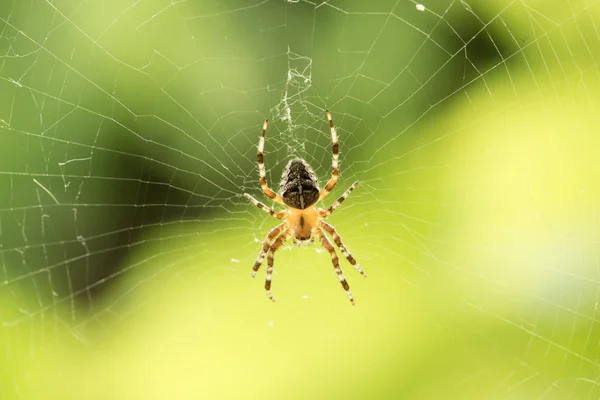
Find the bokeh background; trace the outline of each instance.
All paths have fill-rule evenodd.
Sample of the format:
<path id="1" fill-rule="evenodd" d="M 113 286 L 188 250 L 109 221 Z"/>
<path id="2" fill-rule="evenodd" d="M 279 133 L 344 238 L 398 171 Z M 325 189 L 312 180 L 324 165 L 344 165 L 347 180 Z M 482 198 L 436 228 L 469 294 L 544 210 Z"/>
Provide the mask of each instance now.
<path id="1" fill-rule="evenodd" d="M 3 1 L 0 11 L 0 399 L 329 398 L 478 399 L 600 399 L 600 182 L 600 2 L 591 0 L 455 1 L 363 0 L 230 0 L 226 1 L 158 0 Z M 332 112 L 341 142 L 341 177 L 326 207 L 357 179 L 361 184 L 330 218 L 369 277 L 364 280 L 341 258 L 357 304 L 351 307 L 321 246 L 296 248 L 290 244 L 276 254 L 273 290 L 277 303 L 269 302 L 263 290 L 264 268 L 254 280 L 249 274 L 265 234 L 278 222 L 245 201 L 244 192 L 266 201 L 258 186 L 256 146 L 264 118 L 270 119 L 265 152 L 269 180 L 274 188 L 289 157 L 305 157 L 324 183 L 330 174 L 331 148 L 325 108 Z"/>

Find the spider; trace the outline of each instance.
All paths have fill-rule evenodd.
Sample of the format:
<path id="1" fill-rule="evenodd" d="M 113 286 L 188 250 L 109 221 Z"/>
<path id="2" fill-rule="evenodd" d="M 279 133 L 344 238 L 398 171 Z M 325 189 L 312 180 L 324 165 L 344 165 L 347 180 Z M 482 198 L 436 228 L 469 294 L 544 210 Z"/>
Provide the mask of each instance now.
<path id="1" fill-rule="evenodd" d="M 280 187 L 280 194 L 275 193 L 267 184 L 263 153 L 268 120 L 264 122 L 261 136 L 259 140 L 257 155 L 261 188 L 265 195 L 278 204 L 286 205 L 289 209 L 277 212 L 245 192 L 244 195 L 249 201 L 275 218 L 282 219 L 281 223 L 268 232 L 253 268 L 252 276 L 254 277 L 267 255 L 267 264 L 265 287 L 267 296 L 274 302 L 271 287 L 274 258 L 274 253 L 292 236 L 296 244 L 313 243 L 315 238 L 319 238 L 323 246 L 330 254 L 334 269 L 352 305 L 354 305 L 354 300 L 340 266 L 338 257 L 330 239 L 323 233 L 326 232 L 332 236 L 333 240 L 347 259 L 362 276 L 367 277 L 354 258 L 344 245 L 336 229 L 324 220 L 328 216 L 345 200 L 359 183 L 355 181 L 341 197 L 336 200 L 327 210 L 315 207 L 316 202 L 325 198 L 331 191 L 337 183 L 339 171 L 338 165 L 339 151 L 338 138 L 330 112 L 326 111 L 331 133 L 333 158 L 332 159 L 332 175 L 323 190 L 319 190 L 319 184 L 316 175 L 308 163 L 304 159 L 296 158 L 289 161 L 283 172 Z"/>

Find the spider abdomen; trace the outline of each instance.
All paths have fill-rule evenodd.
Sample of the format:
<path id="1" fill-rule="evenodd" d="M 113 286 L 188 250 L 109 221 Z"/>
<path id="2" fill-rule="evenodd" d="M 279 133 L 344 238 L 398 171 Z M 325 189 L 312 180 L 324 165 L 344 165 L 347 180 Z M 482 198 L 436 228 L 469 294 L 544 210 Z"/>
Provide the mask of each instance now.
<path id="1" fill-rule="evenodd" d="M 316 203 L 319 198 L 320 191 L 317 178 L 312 169 L 306 161 L 300 158 L 296 158 L 289 161 L 283 173 L 280 188 L 281 195 L 286 205 L 293 208 L 300 209 L 304 209 Z"/>

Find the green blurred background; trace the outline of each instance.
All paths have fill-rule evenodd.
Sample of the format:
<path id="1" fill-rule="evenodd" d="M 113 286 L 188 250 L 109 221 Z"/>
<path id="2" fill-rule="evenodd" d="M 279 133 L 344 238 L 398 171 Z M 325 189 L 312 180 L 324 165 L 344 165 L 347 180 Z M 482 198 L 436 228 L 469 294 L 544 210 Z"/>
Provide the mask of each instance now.
<path id="1" fill-rule="evenodd" d="M 426 1 L 422 12 L 413 1 L 330 0 L 325 2 L 270 0 L 203 1 L 123 0 L 97 1 L 2 1 L 0 14 L 0 398 L 57 399 L 241 398 L 600 399 L 600 116 L 600 1 Z M 330 173 L 331 149 L 325 109 L 331 110 L 340 135 L 341 173 L 337 187 L 323 205 L 327 206 L 357 179 L 361 184 L 329 219 L 370 278 L 363 280 L 343 258 L 341 262 L 358 305 L 351 307 L 321 246 L 284 248 L 276 254 L 272 304 L 264 294 L 264 266 L 255 280 L 249 274 L 266 232 L 278 223 L 242 198 L 244 191 L 266 202 L 259 189 L 255 149 L 264 118 L 271 119 L 265 151 L 268 176 L 274 188 L 289 157 L 305 157 L 324 183 Z"/>

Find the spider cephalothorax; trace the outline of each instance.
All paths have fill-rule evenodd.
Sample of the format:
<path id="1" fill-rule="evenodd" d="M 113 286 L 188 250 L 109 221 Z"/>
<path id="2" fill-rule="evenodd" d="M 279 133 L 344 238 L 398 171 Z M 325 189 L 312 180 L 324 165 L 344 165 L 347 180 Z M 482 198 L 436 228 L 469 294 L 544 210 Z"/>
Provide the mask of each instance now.
<path id="1" fill-rule="evenodd" d="M 367 277 L 356 261 L 344 245 L 335 228 L 323 220 L 328 216 L 345 200 L 358 183 L 356 182 L 338 199 L 326 210 L 314 206 L 318 200 L 324 199 L 335 186 L 339 175 L 338 163 L 339 149 L 337 134 L 330 114 L 327 110 L 327 116 L 330 127 L 333 146 L 332 175 L 323 190 L 320 190 L 317 178 L 312 169 L 304 159 L 296 158 L 289 161 L 282 175 L 279 195 L 269 188 L 266 178 L 263 153 L 268 120 L 265 120 L 259 142 L 257 154 L 261 187 L 265 195 L 277 203 L 289 206 L 287 210 L 277 212 L 246 193 L 243 195 L 255 205 L 276 218 L 284 220 L 269 232 L 263 243 L 261 251 L 253 267 L 253 276 L 255 276 L 266 255 L 268 263 L 265 285 L 266 292 L 270 299 L 274 300 L 270 290 L 274 260 L 274 252 L 292 236 L 297 243 L 308 242 L 312 243 L 315 238 L 320 238 L 322 245 L 330 253 L 335 272 L 353 305 L 354 301 L 347 282 L 339 265 L 339 260 L 331 241 L 324 232 L 328 233 L 347 259 L 359 273 Z"/>

